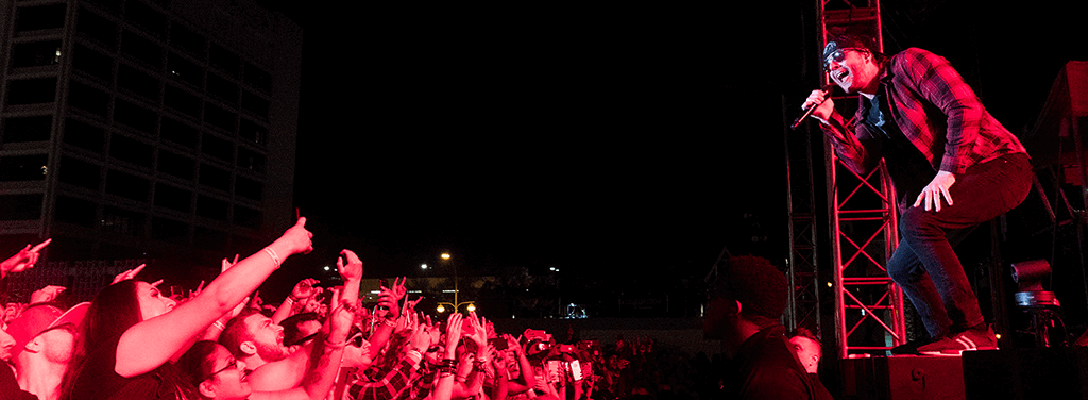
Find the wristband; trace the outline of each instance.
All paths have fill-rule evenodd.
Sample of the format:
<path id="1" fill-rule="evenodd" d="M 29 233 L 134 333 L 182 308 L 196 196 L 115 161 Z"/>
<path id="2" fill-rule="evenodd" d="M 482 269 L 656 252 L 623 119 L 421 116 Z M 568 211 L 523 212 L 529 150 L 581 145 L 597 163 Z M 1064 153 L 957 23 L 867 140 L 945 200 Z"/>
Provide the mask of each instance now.
<path id="1" fill-rule="evenodd" d="M 212 326 L 217 329 L 221 331 L 225 330 L 225 327 L 223 323 L 218 320 L 217 320 L 213 322 Z"/>
<path id="2" fill-rule="evenodd" d="M 395 327 L 396 325 L 396 324 L 395 320 L 390 319 L 386 318 L 383 323 L 387 326 L 390 327 Z"/>
<path id="3" fill-rule="evenodd" d="M 267 247 L 262 250 L 264 251 L 270 256 L 276 267 L 277 268 L 279 268 L 281 264 L 280 260 L 276 252 L 269 247 Z"/>

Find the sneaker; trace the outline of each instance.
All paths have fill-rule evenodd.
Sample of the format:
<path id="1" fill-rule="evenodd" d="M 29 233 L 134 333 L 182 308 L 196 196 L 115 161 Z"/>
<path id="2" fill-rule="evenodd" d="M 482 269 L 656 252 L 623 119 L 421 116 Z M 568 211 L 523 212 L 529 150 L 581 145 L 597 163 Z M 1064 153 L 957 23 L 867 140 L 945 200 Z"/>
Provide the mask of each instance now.
<path id="1" fill-rule="evenodd" d="M 951 337 L 946 337 L 932 344 L 919 347 L 917 351 L 921 354 L 932 355 L 962 355 L 963 351 L 986 350 L 994 350 L 998 349 L 996 337 L 991 328 L 987 327 L 985 331 L 975 330 L 969 330 L 955 335 Z"/>
<path id="2" fill-rule="evenodd" d="M 919 347 L 925 346 L 936 342 L 932 339 L 924 339 L 922 340 L 908 341 L 907 343 L 894 347 L 889 350 L 892 355 L 909 355 L 918 354 Z"/>

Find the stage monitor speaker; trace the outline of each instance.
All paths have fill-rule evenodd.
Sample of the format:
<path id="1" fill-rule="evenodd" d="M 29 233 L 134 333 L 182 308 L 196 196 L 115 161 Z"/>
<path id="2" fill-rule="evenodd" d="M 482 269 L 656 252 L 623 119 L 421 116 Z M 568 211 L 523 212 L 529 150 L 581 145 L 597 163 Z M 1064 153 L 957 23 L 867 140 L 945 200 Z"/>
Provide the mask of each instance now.
<path id="1" fill-rule="evenodd" d="M 963 357 L 963 372 L 967 399 L 987 400 L 1000 399 L 1020 400 L 1035 399 L 1088 399 L 1088 348 L 1080 347 L 1070 348 L 1040 348 L 966 352 Z"/>
<path id="2" fill-rule="evenodd" d="M 956 400 L 966 399 L 963 383 L 963 368 L 961 357 L 949 356 L 933 356 L 897 355 L 843 360 L 845 384 L 843 398 L 848 399 L 900 400 L 929 399 Z"/>

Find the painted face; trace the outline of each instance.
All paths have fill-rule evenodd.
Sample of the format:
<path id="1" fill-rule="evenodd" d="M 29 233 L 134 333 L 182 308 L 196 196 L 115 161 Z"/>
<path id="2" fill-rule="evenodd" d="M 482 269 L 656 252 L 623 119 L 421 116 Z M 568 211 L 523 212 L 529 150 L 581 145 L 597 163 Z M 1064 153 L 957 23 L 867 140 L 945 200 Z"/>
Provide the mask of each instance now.
<path id="1" fill-rule="evenodd" d="M 807 373 L 817 373 L 820 350 L 818 343 L 810 338 L 802 336 L 795 336 L 789 339 L 793 349 L 799 360 L 805 368 Z"/>
<path id="2" fill-rule="evenodd" d="M 271 318 L 265 316 L 261 314 L 253 314 L 246 318 L 245 323 L 248 331 L 253 337 L 253 342 L 259 356 L 266 362 L 272 362 L 281 360 L 287 357 L 289 353 L 289 349 L 283 345 L 284 333 L 284 328 L 279 325 L 272 322 Z"/>
<path id="3" fill-rule="evenodd" d="M 867 67 L 872 56 L 868 51 L 848 48 L 838 50 L 828 56 L 825 61 L 831 80 L 838 86 L 847 92 L 852 93 L 860 89 L 866 87 L 876 75 Z"/>
<path id="4" fill-rule="evenodd" d="M 233 355 L 222 346 L 216 346 L 216 350 L 209 355 L 209 361 L 213 360 L 213 373 L 209 375 L 203 384 L 209 384 L 215 391 L 216 400 L 225 399 L 247 399 L 253 391 L 244 370 L 246 365 L 241 361 L 236 361 Z"/>
<path id="5" fill-rule="evenodd" d="M 175 301 L 167 297 L 162 296 L 157 287 L 151 285 L 145 282 L 137 282 L 137 297 L 140 308 L 142 320 L 147 320 L 165 314 L 173 309 L 176 305 Z"/>

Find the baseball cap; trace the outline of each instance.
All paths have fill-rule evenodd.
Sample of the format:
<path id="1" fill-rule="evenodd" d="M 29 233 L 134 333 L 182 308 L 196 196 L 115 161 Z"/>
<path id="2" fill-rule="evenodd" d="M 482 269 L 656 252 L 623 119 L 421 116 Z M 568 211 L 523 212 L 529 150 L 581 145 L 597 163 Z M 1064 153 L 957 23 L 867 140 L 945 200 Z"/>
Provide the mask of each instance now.
<path id="1" fill-rule="evenodd" d="M 50 303 L 40 303 L 32 305 L 24 311 L 16 318 L 9 323 L 7 332 L 15 339 L 16 343 L 11 352 L 13 360 L 33 338 L 45 332 L 69 323 L 73 325 L 77 332 L 90 303 L 84 302 L 76 305 L 64 312 Z"/>

